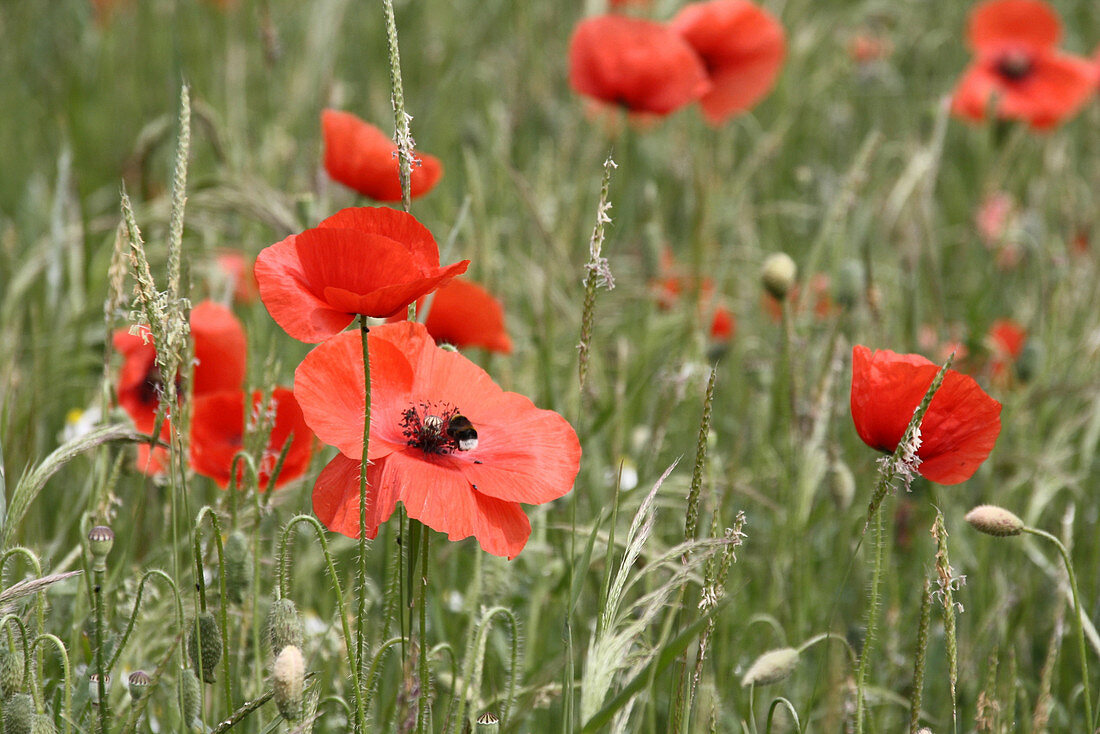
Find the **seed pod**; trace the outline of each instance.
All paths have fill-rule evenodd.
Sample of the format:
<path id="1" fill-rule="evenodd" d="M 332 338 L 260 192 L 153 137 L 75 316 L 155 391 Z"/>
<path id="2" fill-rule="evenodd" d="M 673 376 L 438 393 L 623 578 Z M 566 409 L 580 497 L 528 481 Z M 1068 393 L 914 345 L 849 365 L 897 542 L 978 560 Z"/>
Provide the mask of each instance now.
<path id="1" fill-rule="evenodd" d="M 33 700 L 30 694 L 21 693 L 11 696 L 4 704 L 4 734 L 30 734 L 35 712 Z"/>
<path id="2" fill-rule="evenodd" d="M 188 641 L 188 654 L 197 675 L 200 671 L 202 680 L 208 683 L 212 683 L 216 680 L 214 671 L 222 655 L 222 642 L 219 630 L 213 614 L 209 612 L 199 613 L 196 619 L 196 623 L 191 626 Z"/>
<path id="3" fill-rule="evenodd" d="M 480 734 L 497 734 L 499 731 L 499 718 L 491 712 L 484 712 L 476 719 L 476 731 Z"/>
<path id="4" fill-rule="evenodd" d="M 239 605 L 243 603 L 251 588 L 253 559 L 248 539 L 241 531 L 234 531 L 228 537 L 224 546 L 224 557 L 226 580 L 226 592 L 229 601 Z"/>
<path id="5" fill-rule="evenodd" d="M 788 677 L 795 669 L 799 660 L 799 652 L 793 648 L 780 648 L 766 652 L 755 660 L 743 677 L 741 686 L 759 686 L 778 682 Z"/>
<path id="6" fill-rule="evenodd" d="M 128 690 L 131 697 L 135 701 L 140 699 L 146 693 L 151 682 L 151 677 L 144 671 L 138 670 L 131 673 L 128 677 Z"/>
<path id="7" fill-rule="evenodd" d="M 292 645 L 301 649 L 304 639 L 304 630 L 301 618 L 293 601 L 286 598 L 275 600 L 272 604 L 266 622 L 266 634 L 271 650 L 272 656 L 276 658 L 285 646 Z"/>
<path id="8" fill-rule="evenodd" d="M 199 718 L 201 699 L 200 683 L 195 673 L 190 669 L 183 669 L 180 674 L 180 683 L 182 690 L 182 717 L 185 724 L 189 727 Z"/>
<path id="9" fill-rule="evenodd" d="M 30 734 L 57 734 L 57 729 L 50 716 L 43 714 L 34 715 L 31 726 Z"/>
<path id="10" fill-rule="evenodd" d="M 92 528 L 88 536 L 89 549 L 93 562 L 93 570 L 101 572 L 106 571 L 106 559 L 114 544 L 115 535 L 110 527 L 100 525 Z"/>
<path id="11" fill-rule="evenodd" d="M 93 705 L 99 705 L 100 701 L 99 692 L 99 677 L 97 673 L 92 673 L 89 678 L 89 696 Z M 110 688 L 112 680 L 110 674 L 105 674 L 103 681 L 104 694 L 109 696 L 110 692 Z"/>
<path id="12" fill-rule="evenodd" d="M 290 722 L 300 718 L 301 713 L 305 671 L 304 660 L 301 649 L 294 645 L 285 645 L 273 663 L 272 674 L 274 698 L 281 715 Z"/>
<path id="13" fill-rule="evenodd" d="M 21 688 L 25 670 L 25 664 L 22 648 L 15 645 L 15 637 L 10 628 L 6 626 L 6 642 L 0 639 L 0 697 L 6 699 Z"/>

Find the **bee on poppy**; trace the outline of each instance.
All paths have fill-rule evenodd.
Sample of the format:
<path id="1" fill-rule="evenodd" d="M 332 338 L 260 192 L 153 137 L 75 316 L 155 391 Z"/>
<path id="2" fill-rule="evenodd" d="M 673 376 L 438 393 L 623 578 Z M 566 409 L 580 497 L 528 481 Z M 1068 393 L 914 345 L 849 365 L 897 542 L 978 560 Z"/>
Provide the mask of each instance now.
<path id="1" fill-rule="evenodd" d="M 449 438 L 456 443 L 459 451 L 469 451 L 475 449 L 478 444 L 478 437 L 477 432 L 470 420 L 464 416 L 456 413 L 452 416 L 447 424 L 446 431 Z"/>

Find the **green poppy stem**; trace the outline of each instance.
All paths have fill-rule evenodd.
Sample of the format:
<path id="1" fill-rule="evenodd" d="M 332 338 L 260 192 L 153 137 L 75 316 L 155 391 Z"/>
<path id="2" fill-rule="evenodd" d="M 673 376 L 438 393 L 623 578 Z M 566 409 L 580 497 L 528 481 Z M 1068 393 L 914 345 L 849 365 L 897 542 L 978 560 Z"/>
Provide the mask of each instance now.
<path id="1" fill-rule="evenodd" d="M 365 627 L 367 591 L 367 571 L 366 502 L 367 472 L 369 463 L 368 452 L 371 412 L 371 386 L 368 341 L 369 328 L 366 315 L 360 315 L 360 328 L 364 374 L 365 399 L 362 449 L 359 488 L 358 576 L 356 590 L 357 605 L 356 610 L 357 615 L 354 659 L 353 683 L 356 688 L 355 697 L 357 712 L 357 731 L 363 732 L 363 707 L 362 703 L 365 654 Z"/>

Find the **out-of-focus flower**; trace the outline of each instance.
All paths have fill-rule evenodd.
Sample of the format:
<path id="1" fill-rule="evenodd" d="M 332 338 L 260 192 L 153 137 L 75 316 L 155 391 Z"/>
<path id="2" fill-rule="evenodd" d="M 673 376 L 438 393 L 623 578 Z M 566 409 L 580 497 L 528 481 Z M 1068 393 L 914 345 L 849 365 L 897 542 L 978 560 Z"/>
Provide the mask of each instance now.
<path id="1" fill-rule="evenodd" d="M 511 354 L 512 343 L 505 326 L 503 307 L 499 301 L 477 283 L 455 278 L 437 289 L 431 298 L 430 309 L 424 323 L 430 335 L 440 344 L 447 343 L 459 348 L 476 347 L 504 354 Z M 418 314 L 425 306 L 429 297 L 425 296 L 417 300 Z M 399 314 L 390 318 L 390 322 L 403 320 L 404 316 Z"/>
<path id="2" fill-rule="evenodd" d="M 704 278 L 697 284 L 699 314 L 706 319 L 705 323 L 709 323 L 708 331 L 710 338 L 716 342 L 727 342 L 735 335 L 737 326 L 736 317 L 722 302 L 716 291 L 713 280 L 709 278 Z M 665 250 L 661 256 L 661 276 L 654 284 L 654 296 L 659 307 L 666 310 L 674 308 L 684 294 L 696 290 L 696 279 L 684 273 L 669 251 Z"/>
<path id="3" fill-rule="evenodd" d="M 253 265 L 244 254 L 238 251 L 226 249 L 218 252 L 215 256 L 214 262 L 217 268 L 217 275 L 224 280 L 233 296 L 235 302 L 242 304 L 252 303 L 257 299 L 259 294 L 257 282 L 254 273 Z"/>

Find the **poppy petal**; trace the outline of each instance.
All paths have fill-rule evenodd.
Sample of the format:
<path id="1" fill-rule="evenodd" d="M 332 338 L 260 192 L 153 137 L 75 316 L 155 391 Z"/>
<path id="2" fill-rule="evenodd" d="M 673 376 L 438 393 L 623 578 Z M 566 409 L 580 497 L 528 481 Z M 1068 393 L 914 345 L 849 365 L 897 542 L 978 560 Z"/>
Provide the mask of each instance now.
<path id="1" fill-rule="evenodd" d="M 329 228 L 348 229 L 379 235 L 401 243 L 406 246 L 421 270 L 427 271 L 439 268 L 439 256 L 437 243 L 430 231 L 413 216 L 405 212 L 385 207 L 348 207 L 334 214 L 319 223 L 317 228 Z"/>
<path id="2" fill-rule="evenodd" d="M 1012 46 L 1038 51 L 1055 46 L 1061 38 L 1061 24 L 1055 11 L 1044 0 L 987 0 L 974 8 L 971 12 L 968 25 L 968 42 L 975 51 L 990 51 Z"/>
<path id="3" fill-rule="evenodd" d="M 262 301 L 274 320 L 293 338 L 309 343 L 318 343 L 342 331 L 355 318 L 352 314 L 336 310 L 315 295 L 308 287 L 293 236 L 261 250 L 256 259 L 255 272 Z"/>
<path id="4" fill-rule="evenodd" d="M 324 293 L 326 301 L 342 309 L 346 308 L 353 313 L 362 313 L 383 318 L 394 316 L 423 294 L 431 292 L 454 277 L 465 272 L 471 261 L 464 260 L 439 269 L 425 277 L 382 287 L 365 294 L 355 293 L 336 286 L 325 286 Z"/>
<path id="5" fill-rule="evenodd" d="M 211 301 L 202 301 L 193 308 L 190 315 L 190 322 L 194 346 L 195 367 L 193 371 L 193 390 L 196 395 L 239 388 L 243 381 L 246 373 L 247 339 L 242 325 L 230 309 Z"/>
<path id="6" fill-rule="evenodd" d="M 397 202 L 402 198 L 396 145 L 383 131 L 350 113 L 328 109 L 322 111 L 322 133 L 324 141 L 324 168 L 333 179 L 362 194 L 378 201 Z M 428 193 L 438 182 L 442 174 L 442 165 L 437 157 L 415 152 L 416 161 L 411 170 L 410 187 L 412 199 Z"/>
<path id="7" fill-rule="evenodd" d="M 460 348 L 477 347 L 505 354 L 512 353 L 512 342 L 506 330 L 502 304 L 482 287 L 470 281 L 455 279 L 443 285 L 435 291 L 424 323 L 429 333 L 437 343 L 448 343 Z M 417 304 L 418 314 L 428 298 L 420 298 Z"/>

